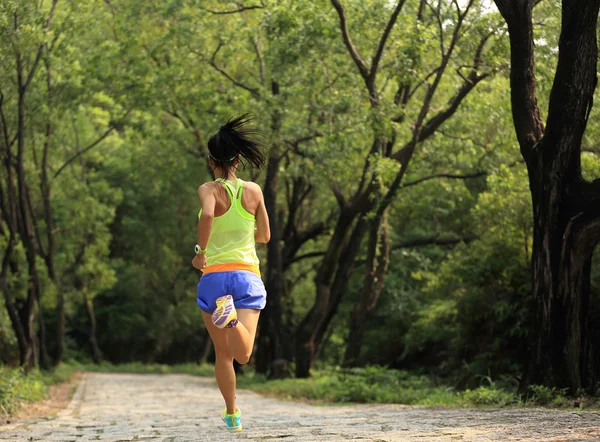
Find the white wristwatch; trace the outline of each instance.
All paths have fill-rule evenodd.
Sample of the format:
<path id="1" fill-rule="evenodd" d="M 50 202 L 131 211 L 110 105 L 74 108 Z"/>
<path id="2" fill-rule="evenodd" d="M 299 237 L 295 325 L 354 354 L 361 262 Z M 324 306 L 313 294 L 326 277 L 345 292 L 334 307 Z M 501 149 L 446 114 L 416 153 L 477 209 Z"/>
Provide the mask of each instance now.
<path id="1" fill-rule="evenodd" d="M 195 249 L 195 253 L 198 255 L 205 255 L 206 253 L 206 249 L 203 249 L 199 246 L 201 245 L 196 244 Z"/>

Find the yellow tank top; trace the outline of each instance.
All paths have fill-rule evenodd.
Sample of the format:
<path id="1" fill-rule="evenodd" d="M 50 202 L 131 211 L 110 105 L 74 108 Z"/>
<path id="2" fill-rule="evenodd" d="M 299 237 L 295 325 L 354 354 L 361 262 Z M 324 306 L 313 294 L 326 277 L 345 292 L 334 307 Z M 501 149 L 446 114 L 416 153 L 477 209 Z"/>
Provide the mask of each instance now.
<path id="1" fill-rule="evenodd" d="M 216 181 L 223 184 L 230 198 L 230 207 L 225 214 L 214 218 L 212 228 L 206 248 L 207 267 L 203 270 L 203 274 L 228 271 L 241 270 L 252 271 L 260 276 L 259 263 L 255 246 L 255 217 L 244 209 L 241 202 L 244 182 L 240 179 L 233 181 L 227 181 L 223 179 L 216 179 Z M 197 217 L 201 216 L 201 209 Z"/>

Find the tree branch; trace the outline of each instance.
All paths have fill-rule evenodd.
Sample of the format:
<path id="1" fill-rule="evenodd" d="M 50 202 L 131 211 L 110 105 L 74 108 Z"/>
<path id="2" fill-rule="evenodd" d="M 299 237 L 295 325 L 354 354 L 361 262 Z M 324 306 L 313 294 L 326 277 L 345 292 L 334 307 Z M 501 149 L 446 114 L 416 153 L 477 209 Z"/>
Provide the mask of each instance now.
<path id="1" fill-rule="evenodd" d="M 488 150 L 488 145 L 485 144 L 481 142 L 477 141 L 472 138 L 467 137 L 463 137 L 450 134 L 442 130 L 438 130 L 437 132 L 445 137 L 458 141 L 469 142 L 476 146 L 483 148 L 484 150 Z"/>
<path id="2" fill-rule="evenodd" d="M 3 106 L 4 104 L 4 95 L 1 89 L 0 91 L 0 120 L 2 123 L 2 136 L 3 136 L 7 151 L 11 148 L 14 143 L 14 140 L 11 144 L 10 140 L 10 136 L 8 132 L 8 129 Z"/>
<path id="3" fill-rule="evenodd" d="M 257 58 L 257 60 L 259 64 L 259 72 L 261 81 L 261 85 L 266 88 L 266 82 L 265 65 L 264 61 L 258 41 L 251 37 L 251 41 L 255 50 Z"/>
<path id="4" fill-rule="evenodd" d="M 478 178 L 487 175 L 487 171 L 479 171 L 468 174 L 462 174 L 442 173 L 429 175 L 404 184 L 401 187 L 403 188 L 413 186 L 429 180 L 440 178 L 455 179 L 462 179 L 462 180 Z"/>
<path id="5" fill-rule="evenodd" d="M 342 6 L 338 0 L 331 0 L 331 1 L 339 16 L 340 21 L 340 25 L 343 37 L 344 42 L 353 60 L 357 66 L 362 77 L 368 83 L 369 76 L 370 74 L 368 69 L 357 49 L 352 42 L 350 37 L 346 19 L 344 10 Z"/>
<path id="6" fill-rule="evenodd" d="M 451 57 L 455 49 L 460 36 L 460 31 L 467 15 L 475 0 L 469 0 L 464 12 L 461 13 L 460 8 L 457 8 L 457 22 L 454 28 L 450 44 L 446 53 L 442 55 L 442 59 L 432 84 L 428 86 L 427 92 L 423 101 L 421 109 L 413 126 L 413 138 L 407 145 L 406 153 L 410 153 L 409 158 L 417 144 L 422 141 L 422 126 L 430 109 L 431 103 L 449 63 Z M 476 75 L 476 70 L 474 69 L 471 75 Z"/>
<path id="7" fill-rule="evenodd" d="M 475 54 L 474 58 L 475 62 L 470 73 L 465 79 L 462 86 L 448 102 L 445 109 L 439 112 L 425 123 L 419 131 L 415 133 L 415 137 L 404 146 L 399 151 L 391 156 L 402 164 L 407 154 L 415 147 L 413 146 L 418 142 L 422 142 L 434 134 L 444 122 L 448 120 L 455 113 L 462 102 L 475 87 L 480 82 L 491 75 L 491 72 L 480 74 L 477 73 L 481 63 L 483 48 L 491 36 L 487 35 L 482 37 Z M 419 128 L 421 125 L 418 119 L 414 126 Z M 421 111 L 421 115 L 426 112 Z"/>
<path id="8" fill-rule="evenodd" d="M 462 243 L 469 243 L 475 240 L 479 239 L 479 237 L 475 235 L 467 235 L 463 237 L 440 237 L 440 235 L 436 235 L 434 236 L 417 238 L 401 242 L 394 245 L 390 248 L 390 252 L 403 249 L 423 247 L 432 245 L 445 246 L 453 246 Z M 367 263 L 366 259 L 357 260 L 357 265 L 361 265 Z"/>
<path id="9" fill-rule="evenodd" d="M 347 204 L 346 200 L 342 192 L 338 182 L 334 181 L 330 184 L 333 193 L 341 208 L 344 208 Z"/>
<path id="10" fill-rule="evenodd" d="M 45 261 L 48 258 L 47 249 L 45 245 L 42 240 L 42 236 L 40 232 L 38 221 L 38 217 L 35 213 L 33 207 L 30 194 L 29 188 L 26 184 L 25 188 L 27 207 L 31 215 L 32 221 L 32 225 L 34 230 L 36 241 L 38 245 L 40 255 Z"/>
<path id="11" fill-rule="evenodd" d="M 301 143 L 309 141 L 323 136 L 323 132 L 318 131 L 313 132 L 313 133 L 299 137 L 294 140 L 285 140 L 285 143 L 295 146 L 297 146 Z"/>
<path id="12" fill-rule="evenodd" d="M 368 83 L 374 88 L 376 76 L 378 68 L 386 43 L 393 28 L 397 20 L 398 16 L 402 9 L 406 1 L 407 0 L 399 0 L 394 11 L 391 16 L 389 20 L 381 38 L 376 52 L 372 60 Z"/>
<path id="13" fill-rule="evenodd" d="M 426 1 L 426 4 L 429 8 L 436 19 L 438 26 L 439 31 L 440 51 L 443 58 L 445 53 L 444 40 L 444 29 L 440 13 L 440 11 L 435 9 L 430 3 Z M 438 3 L 438 9 L 441 5 L 441 0 Z"/>
<path id="14" fill-rule="evenodd" d="M 303 260 L 311 258 L 322 257 L 325 255 L 325 252 L 311 252 L 301 255 L 299 255 L 293 258 L 290 264 L 292 264 L 300 261 Z"/>
<path id="15" fill-rule="evenodd" d="M 54 178 L 57 178 L 60 173 L 70 164 L 75 160 L 99 144 L 114 131 L 115 127 L 114 125 L 111 125 L 107 131 L 100 137 L 95 141 L 85 148 L 78 152 L 72 157 L 65 162 L 57 171 L 54 175 Z"/>
<path id="16" fill-rule="evenodd" d="M 171 111 L 171 110 L 166 109 L 165 112 L 172 116 L 181 122 L 186 129 L 191 129 L 189 124 L 184 118 L 180 116 L 176 110 Z"/>
<path id="17" fill-rule="evenodd" d="M 222 46 L 222 41 L 220 41 L 210 60 L 209 65 L 211 66 L 227 79 L 237 86 L 249 92 L 258 99 L 260 97 L 260 93 L 258 89 L 248 86 L 236 80 L 232 77 L 224 70 L 218 66 L 215 61 L 216 56 Z"/>
<path id="18" fill-rule="evenodd" d="M 46 44 L 42 43 L 39 47 L 33 64 L 25 82 L 22 86 L 23 90 L 27 90 L 36 72 L 43 53 L 44 48 Z M 48 31 L 50 27 L 54 14 L 58 0 L 53 0 L 51 7 L 50 12 L 45 24 L 45 31 Z"/>
<path id="19" fill-rule="evenodd" d="M 305 243 L 316 238 L 324 233 L 328 225 L 328 222 L 319 222 L 308 229 L 299 233 L 292 238 L 285 241 L 285 247 L 282 254 L 283 258 L 283 269 L 287 270 L 291 264 L 298 261 L 296 254 Z"/>
<path id="20" fill-rule="evenodd" d="M 543 137 L 544 128 L 537 100 L 537 84 L 535 76 L 534 45 L 532 15 L 532 10 L 537 1 L 534 0 L 494 0 L 508 27 L 511 50 L 511 68 L 510 77 L 513 120 L 522 155 L 527 161 L 530 157 L 534 147 Z"/>
<path id="21" fill-rule="evenodd" d="M 223 15 L 241 13 L 246 11 L 260 9 L 264 9 L 265 7 L 264 3 L 260 4 L 262 5 L 243 6 L 245 5 L 240 6 L 239 8 L 235 10 L 223 11 L 215 11 L 207 9 L 203 9 L 206 11 L 212 14 L 217 15 Z"/>
<path id="22" fill-rule="evenodd" d="M 491 73 L 484 73 L 484 74 L 472 76 L 468 79 L 469 81 L 465 82 L 462 87 L 448 103 L 446 109 L 440 112 L 433 117 L 424 125 L 419 137 L 420 142 L 428 138 L 446 121 L 454 114 L 463 100 L 474 88 L 480 82 L 491 75 Z"/>
<path id="23" fill-rule="evenodd" d="M 545 149 L 544 158 L 545 164 L 551 164 L 551 174 L 560 180 L 564 177 L 571 181 L 579 180 L 581 175 L 581 145 L 594 102 L 594 96 L 598 82 L 597 68 L 598 64 L 598 42 L 597 28 L 600 5 L 600 0 L 589 0 L 581 3 L 577 2 L 572 6 L 567 2 L 563 2 L 563 19 L 559 47 L 559 54 L 555 78 L 550 95 L 545 131 L 539 149 Z M 545 161 L 550 158 L 554 159 L 552 163 Z M 573 11 L 567 11 L 572 7 Z"/>
<path id="24" fill-rule="evenodd" d="M 320 137 L 324 135 L 321 131 L 315 131 L 314 133 L 302 136 L 294 140 L 284 140 L 284 143 L 288 145 L 289 149 L 286 152 L 286 156 L 289 152 L 289 150 L 293 151 L 297 155 L 303 158 L 315 159 L 314 157 L 300 150 L 299 147 L 300 144 Z"/>
<path id="25" fill-rule="evenodd" d="M 414 239 L 401 242 L 395 245 L 391 248 L 392 252 L 394 250 L 409 248 L 419 247 L 431 245 L 454 245 L 458 244 L 462 242 L 468 243 L 480 238 L 475 235 L 468 235 L 464 237 L 440 237 L 439 235 L 435 235 L 435 236 L 419 238 Z"/>

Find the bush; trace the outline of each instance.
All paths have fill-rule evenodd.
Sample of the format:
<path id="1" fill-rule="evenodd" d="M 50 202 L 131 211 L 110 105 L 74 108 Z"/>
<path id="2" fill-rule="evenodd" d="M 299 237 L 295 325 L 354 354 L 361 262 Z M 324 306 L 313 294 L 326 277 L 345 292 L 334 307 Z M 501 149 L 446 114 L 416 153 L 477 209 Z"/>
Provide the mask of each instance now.
<path id="1" fill-rule="evenodd" d="M 498 389 L 492 386 L 488 387 L 482 386 L 473 390 L 468 389 L 463 392 L 459 393 L 459 395 L 466 404 L 483 405 L 504 407 L 512 403 L 516 403 L 517 399 L 514 394 Z"/>
<path id="2" fill-rule="evenodd" d="M 26 374 L 22 369 L 18 369 L 5 367 L 0 367 L 0 410 L 6 414 L 12 414 L 18 407 L 20 402 L 27 401 L 34 401 L 44 399 L 47 395 L 48 385 L 44 380 L 42 374 L 37 369 Z"/>
<path id="3" fill-rule="evenodd" d="M 338 369 L 315 371 L 311 379 L 292 379 L 269 381 L 259 375 L 238 377 L 238 388 L 247 388 L 260 392 L 290 399 L 305 399 L 328 402 L 347 403 L 395 403 L 413 405 L 447 406 L 459 404 L 459 398 L 452 388 L 436 385 L 433 380 L 427 377 L 410 374 L 404 371 L 388 369 L 376 366 L 371 366 L 366 368 L 346 370 Z"/>
<path id="4" fill-rule="evenodd" d="M 38 401 L 47 398 L 49 386 L 67 381 L 72 377 L 73 373 L 82 367 L 76 363 L 71 362 L 69 363 L 64 363 L 52 370 L 46 371 L 33 370 L 26 372 L 21 368 L 15 368 L 4 366 L 0 366 L 0 412 L 9 415 L 18 410 L 22 403 Z"/>
<path id="5" fill-rule="evenodd" d="M 568 399 L 565 397 L 567 393 L 567 389 L 558 389 L 554 387 L 552 388 L 540 385 L 533 385 L 528 388 L 531 394 L 528 398 L 527 402 L 532 403 L 539 405 L 546 405 L 551 404 L 561 406 L 569 403 Z"/>

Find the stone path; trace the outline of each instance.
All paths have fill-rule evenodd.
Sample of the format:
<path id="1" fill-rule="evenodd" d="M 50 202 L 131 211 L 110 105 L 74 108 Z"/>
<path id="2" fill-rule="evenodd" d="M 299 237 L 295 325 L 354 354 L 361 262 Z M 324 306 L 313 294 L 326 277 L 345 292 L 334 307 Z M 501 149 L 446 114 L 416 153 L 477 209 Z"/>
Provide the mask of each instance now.
<path id="1" fill-rule="evenodd" d="M 70 405 L 53 418 L 35 419 L 0 427 L 0 441 L 141 441 L 145 440 L 170 442 L 189 441 L 309 441 L 314 442 L 359 440 L 365 442 L 422 441 L 600 441 L 600 412 L 568 412 L 545 410 L 483 410 L 414 408 L 390 405 L 366 406 L 334 406 L 320 407 L 265 398 L 249 391 L 239 391 L 238 398 L 243 414 L 244 433 L 228 434 L 218 416 L 223 404 L 219 392 L 211 379 L 177 375 L 88 374 L 84 375 Z"/>

